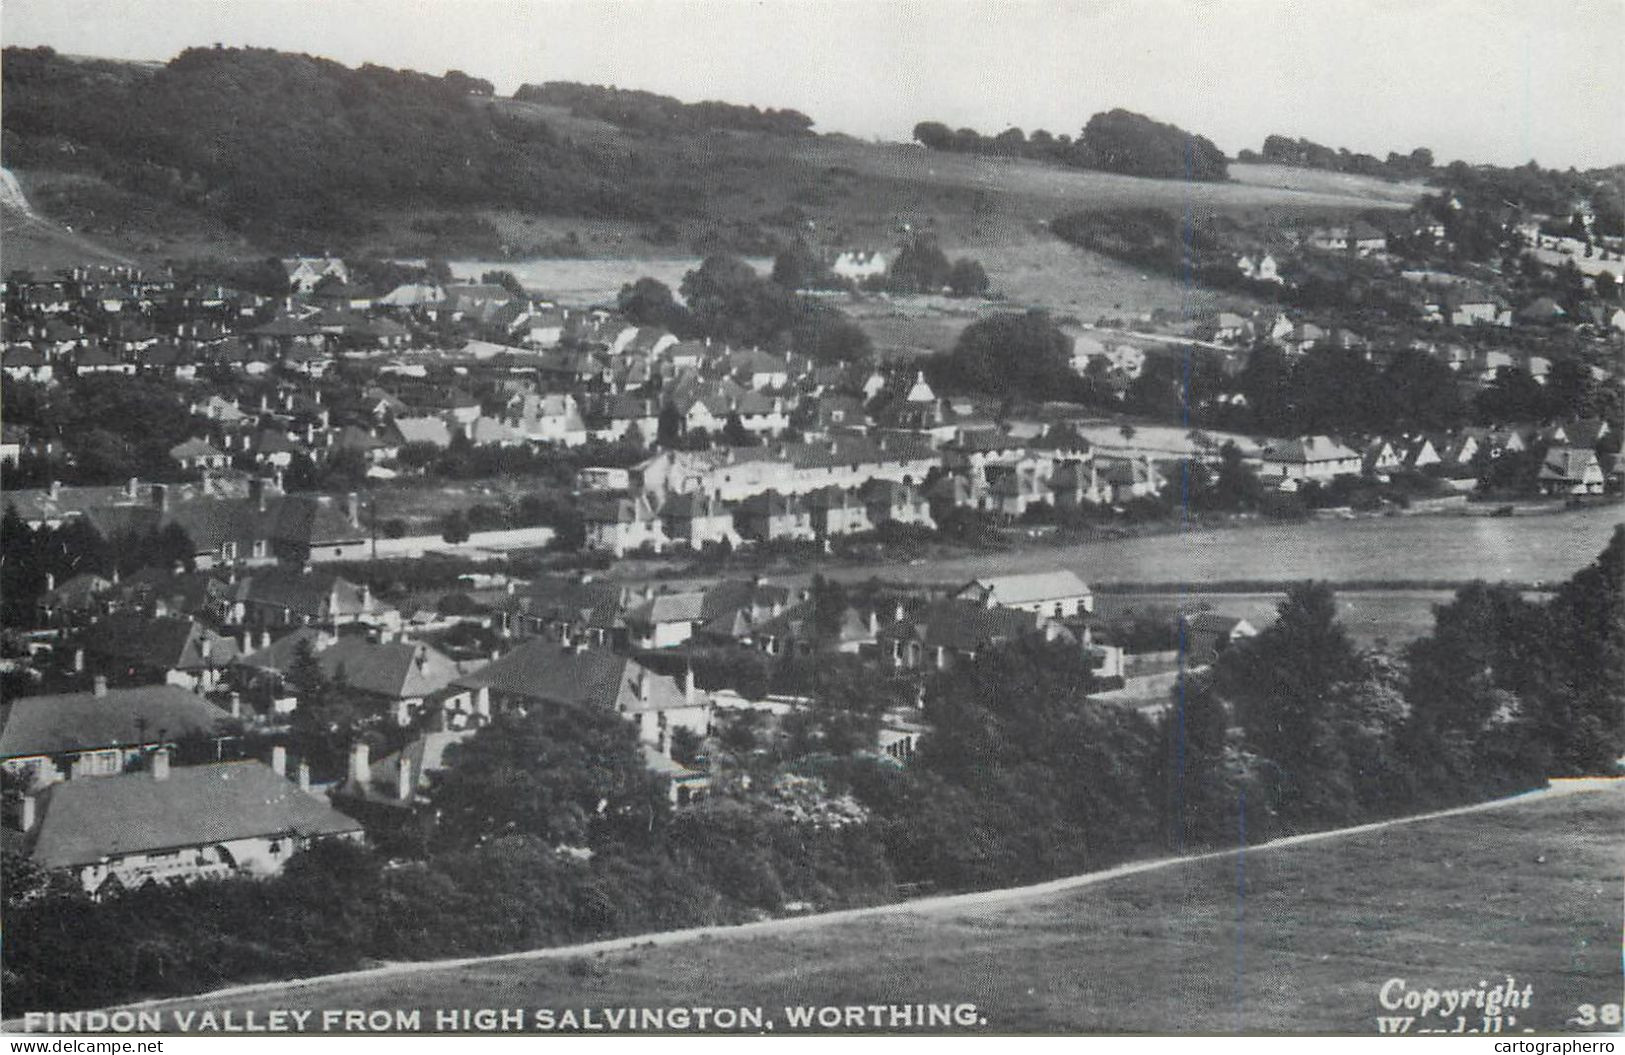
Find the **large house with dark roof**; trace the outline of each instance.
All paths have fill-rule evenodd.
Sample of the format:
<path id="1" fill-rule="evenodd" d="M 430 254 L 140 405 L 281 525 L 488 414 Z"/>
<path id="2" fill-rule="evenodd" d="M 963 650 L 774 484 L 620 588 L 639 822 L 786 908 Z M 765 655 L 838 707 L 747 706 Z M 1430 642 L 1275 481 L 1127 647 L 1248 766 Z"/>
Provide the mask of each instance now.
<path id="1" fill-rule="evenodd" d="M 682 681 L 655 673 L 629 657 L 606 651 L 567 647 L 542 639 L 531 639 L 472 674 L 463 675 L 452 682 L 453 693 L 444 703 L 448 726 L 456 728 L 485 721 L 494 712 L 554 712 L 567 708 L 598 708 L 614 711 L 635 722 L 642 740 L 662 751 L 669 751 L 669 734 L 679 726 L 703 736 L 710 728 L 711 698 L 695 687 L 691 674 Z"/>
<path id="2" fill-rule="evenodd" d="M 881 662 L 896 669 L 947 669 L 958 663 L 971 662 L 983 651 L 1013 642 L 1027 635 L 1041 634 L 1047 641 L 1073 637 L 1071 631 L 1046 615 L 959 598 L 950 598 L 931 603 L 878 630 L 875 643 Z"/>
<path id="3" fill-rule="evenodd" d="M 172 685 L 108 689 L 105 677 L 96 677 L 92 691 L 22 697 L 0 706 L 0 767 L 36 786 L 61 780 L 118 775 L 144 753 L 191 737 L 220 738 L 229 715 L 193 693 Z"/>
<path id="4" fill-rule="evenodd" d="M 103 778 L 57 784 L 22 802 L 23 846 L 32 862 L 43 869 L 68 872 L 92 897 L 143 886 L 240 875 L 265 876 L 276 874 L 296 853 L 317 842 L 332 839 L 363 840 L 363 827 L 260 761 L 243 761 L 171 768 L 166 749 L 149 754 L 147 770 Z"/>

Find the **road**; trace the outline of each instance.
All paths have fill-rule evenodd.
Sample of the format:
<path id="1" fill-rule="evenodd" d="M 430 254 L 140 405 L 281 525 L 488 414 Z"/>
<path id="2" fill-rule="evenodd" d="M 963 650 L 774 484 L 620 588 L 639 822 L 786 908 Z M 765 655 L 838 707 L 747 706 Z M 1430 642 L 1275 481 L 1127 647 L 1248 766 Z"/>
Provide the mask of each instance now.
<path id="1" fill-rule="evenodd" d="M 729 926 L 699 927 L 481 957 L 397 963 L 307 978 L 225 988 L 204 994 L 121 1005 L 117 1010 L 160 1009 L 192 1004 L 215 1005 L 241 997 L 309 991 L 340 983 L 375 982 L 397 977 L 511 961 L 576 958 L 713 939 L 750 938 L 788 934 L 859 920 L 899 915 L 949 914 L 971 909 L 995 908 L 1066 893 L 1131 876 L 1199 862 L 1223 859 L 1382 831 L 1387 829 L 1524 804 L 1546 798 L 1581 793 L 1625 794 L 1625 779 L 1590 778 L 1555 782 L 1547 789 L 1476 804 L 1344 828 L 1288 837 L 1250 847 L 1147 860 L 1031 885 L 960 894 L 932 896 L 898 903 Z M 20 1021 L 0 1023 L 0 1032 L 20 1031 Z"/>

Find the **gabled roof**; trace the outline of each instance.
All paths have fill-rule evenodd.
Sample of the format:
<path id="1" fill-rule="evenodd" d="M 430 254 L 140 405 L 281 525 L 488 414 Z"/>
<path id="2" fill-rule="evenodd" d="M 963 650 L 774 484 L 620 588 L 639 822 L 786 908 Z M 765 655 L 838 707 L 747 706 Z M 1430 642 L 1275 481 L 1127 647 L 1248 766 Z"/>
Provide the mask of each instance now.
<path id="1" fill-rule="evenodd" d="M 630 658 L 606 651 L 575 651 L 545 639 L 536 638 L 526 642 L 476 672 L 457 678 L 453 684 L 463 688 L 487 688 L 502 695 L 533 701 L 580 707 L 601 707 L 623 712 L 682 707 L 687 699 L 674 679 L 651 672 Z"/>
<path id="2" fill-rule="evenodd" d="M 375 643 L 359 637 L 345 636 L 329 647 L 316 653 L 316 659 L 327 677 L 357 691 L 394 700 L 422 698 L 447 686 L 460 672 L 457 663 L 443 653 L 424 643 L 400 642 Z"/>
<path id="3" fill-rule="evenodd" d="M 1052 571 L 973 579 L 956 593 L 954 597 L 985 604 L 990 596 L 993 603 L 1009 606 L 1056 601 L 1090 596 L 1090 589 L 1075 572 L 1065 569 Z"/>
<path id="4" fill-rule="evenodd" d="M 1295 439 L 1272 441 L 1264 446 L 1262 456 L 1265 461 L 1300 463 L 1356 459 L 1360 456 L 1329 437 L 1323 436 L 1309 436 Z"/>
<path id="5" fill-rule="evenodd" d="M 224 667 L 238 655 L 236 639 L 222 636 L 191 618 L 180 616 L 152 617 L 130 612 L 116 612 L 88 627 L 85 637 L 88 652 L 140 666 L 181 671 L 195 671 L 213 667 Z"/>
<path id="6" fill-rule="evenodd" d="M 431 775 L 446 769 L 448 749 L 474 735 L 473 728 L 455 731 L 437 731 L 423 733 L 398 751 L 387 754 L 370 765 L 368 783 L 362 784 L 347 778 L 335 794 L 346 797 L 360 798 L 377 804 L 407 807 L 415 803 L 419 793 L 429 790 L 432 785 Z M 411 798 L 400 798 L 400 763 L 404 759 L 407 766 L 407 786 L 411 791 Z"/>
<path id="7" fill-rule="evenodd" d="M 129 688 L 109 688 L 103 698 L 89 692 L 23 697 L 0 707 L 0 758 L 26 757 L 157 742 L 161 734 L 171 741 L 194 734 L 212 735 L 229 715 L 201 698 L 176 686 L 160 685 Z"/>
<path id="8" fill-rule="evenodd" d="M 172 768 L 162 781 L 145 772 L 59 783 L 45 791 L 31 857 L 43 868 L 57 868 L 96 863 L 106 858 L 270 836 L 317 836 L 360 831 L 362 825 L 340 813 L 257 760 Z"/>
<path id="9" fill-rule="evenodd" d="M 623 620 L 630 625 L 653 626 L 668 623 L 696 622 L 704 618 L 704 594 L 699 591 L 686 591 L 678 593 L 657 594 L 627 611 Z"/>
<path id="10" fill-rule="evenodd" d="M 1042 630 L 1046 621 L 1040 614 L 999 606 L 989 607 L 977 602 L 957 599 L 946 599 L 931 603 L 919 611 L 879 631 L 880 639 L 912 639 L 929 648 L 942 648 L 959 651 L 974 651 L 992 645 L 1016 640 L 1024 635 Z"/>

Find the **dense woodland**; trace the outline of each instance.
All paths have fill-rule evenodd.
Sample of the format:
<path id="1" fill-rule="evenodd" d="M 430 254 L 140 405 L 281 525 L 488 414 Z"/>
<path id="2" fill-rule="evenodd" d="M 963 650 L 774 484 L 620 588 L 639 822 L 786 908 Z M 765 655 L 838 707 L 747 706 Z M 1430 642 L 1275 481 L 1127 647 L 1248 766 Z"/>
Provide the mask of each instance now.
<path id="1" fill-rule="evenodd" d="M 453 70 L 446 78 L 370 65 L 354 69 L 323 59 L 266 49 L 190 48 L 156 71 L 64 58 L 48 48 L 6 48 L 3 58 L 3 146 L 8 165 L 92 173 L 121 189 L 201 212 L 273 245 L 339 239 L 368 230 L 373 210 L 506 206 L 559 214 L 655 220 L 691 213 L 702 193 L 617 157 L 599 155 L 559 137 L 543 122 L 511 116 L 485 98 L 478 82 Z"/>
<path id="2" fill-rule="evenodd" d="M 566 82 L 547 82 L 539 85 L 526 83 L 514 92 L 514 100 L 565 107 L 578 116 L 597 118 L 623 128 L 663 135 L 723 130 L 759 132 L 781 135 L 810 135 L 814 122 L 810 117 L 792 109 L 766 109 L 717 101 L 685 103 L 675 98 L 646 91 Z"/>
<path id="3" fill-rule="evenodd" d="M 612 713 L 503 718 L 456 749 L 433 794 L 449 821 L 424 832 L 404 868 L 352 846 L 319 847 L 268 881 L 231 880 L 142 890 L 94 904 L 10 854 L 3 859 L 8 947 L 3 980 L 10 1009 L 68 1008 L 353 967 L 363 962 L 497 952 L 638 931 L 749 920 L 801 901 L 826 908 L 894 899 L 901 883 L 967 890 L 1040 879 L 1148 855 L 1234 845 L 1244 825 L 1249 843 L 1539 787 L 1549 775 L 1605 771 L 1625 747 L 1625 620 L 1625 530 L 1546 604 L 1527 601 L 1513 588 L 1472 584 L 1438 610 L 1436 630 L 1397 656 L 1356 651 L 1335 619 L 1335 597 L 1324 584 L 1291 587 L 1271 628 L 1224 651 L 1211 672 L 1181 683 L 1163 720 L 1084 701 L 1096 685 L 1078 652 L 1037 639 L 1019 641 L 928 682 L 923 701 L 933 728 L 910 767 L 836 749 L 832 735 L 867 692 L 825 693 L 794 742 L 762 740 L 748 726 L 723 733 L 724 771 L 750 775 L 699 806 L 675 813 L 642 762 L 634 731 Z M 65 967 L 61 949 L 96 950 Z"/>
<path id="4" fill-rule="evenodd" d="M 1118 109 L 1094 115 L 1076 138 L 1039 129 L 1028 135 L 1015 126 L 989 138 L 969 128 L 954 130 L 939 122 L 927 121 L 915 125 L 914 138 L 930 149 L 986 155 L 1021 157 L 1054 162 L 1067 166 L 1137 176 L 1204 181 L 1222 181 L 1228 178 L 1226 156 L 1209 139 L 1130 111 Z"/>

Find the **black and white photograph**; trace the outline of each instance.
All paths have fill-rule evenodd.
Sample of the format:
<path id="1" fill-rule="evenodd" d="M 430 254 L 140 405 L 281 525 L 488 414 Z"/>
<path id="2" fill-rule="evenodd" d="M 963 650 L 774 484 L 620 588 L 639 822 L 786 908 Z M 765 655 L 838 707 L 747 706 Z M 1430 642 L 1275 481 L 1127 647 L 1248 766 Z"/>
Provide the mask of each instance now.
<path id="1" fill-rule="evenodd" d="M 0 1038 L 9 1050 L 160 1055 L 164 1044 L 362 1044 L 363 1038 L 1224 1037 L 1473 1037 L 1498 1053 L 1614 1050 L 1625 995 L 1625 0 L 4 0 L 0 36 Z"/>

